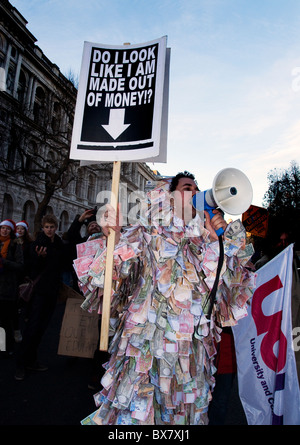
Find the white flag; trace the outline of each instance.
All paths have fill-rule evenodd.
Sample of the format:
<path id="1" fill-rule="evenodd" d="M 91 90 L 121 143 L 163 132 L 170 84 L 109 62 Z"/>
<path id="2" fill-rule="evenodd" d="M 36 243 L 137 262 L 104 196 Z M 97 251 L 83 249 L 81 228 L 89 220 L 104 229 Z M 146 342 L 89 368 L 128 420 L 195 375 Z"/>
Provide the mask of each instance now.
<path id="1" fill-rule="evenodd" d="M 238 380 L 240 397 L 249 425 L 300 425 L 300 395 L 295 358 L 293 347 L 291 312 L 291 297 L 292 275 L 293 245 L 290 245 L 283 251 L 263 267 L 257 271 L 257 278 L 256 289 L 248 307 L 248 316 L 240 320 L 237 326 L 233 328 L 238 369 Z"/>

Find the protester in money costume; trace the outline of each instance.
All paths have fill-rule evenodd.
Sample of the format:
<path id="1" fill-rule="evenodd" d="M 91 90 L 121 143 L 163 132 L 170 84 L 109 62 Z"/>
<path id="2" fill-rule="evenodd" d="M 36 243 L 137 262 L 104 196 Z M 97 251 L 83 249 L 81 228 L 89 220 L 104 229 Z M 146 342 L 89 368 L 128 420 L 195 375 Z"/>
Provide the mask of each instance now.
<path id="1" fill-rule="evenodd" d="M 190 220 L 179 218 L 178 206 L 182 197 L 183 206 L 191 211 L 190 198 L 198 189 L 192 178 L 184 174 L 175 190 L 190 191 L 189 199 L 185 199 L 182 192 L 172 201 L 165 184 L 148 194 L 150 204 L 145 213 L 141 212 L 139 223 L 124 230 L 114 252 L 114 294 L 112 298 L 113 311 L 110 315 L 116 314 L 119 293 L 124 302 L 124 295 L 120 291 L 122 283 L 134 267 L 139 269 L 139 277 L 131 284 L 132 290 L 116 318 L 112 320 L 115 330 L 109 349 L 111 356 L 102 379 L 103 390 L 94 396 L 98 409 L 81 423 L 114 424 L 184 425 L 207 424 L 207 413 L 214 385 L 214 371 L 213 359 L 216 352 L 214 341 L 219 342 L 222 327 L 236 324 L 238 319 L 245 316 L 245 304 L 252 294 L 256 276 L 244 267 L 254 251 L 245 242 L 246 234 L 240 221 L 229 224 L 223 239 L 225 256 L 215 301 L 210 321 L 207 317 L 208 308 L 207 301 L 215 279 L 219 255 L 219 245 L 214 230 L 226 224 L 219 213 L 211 221 L 207 213 L 205 226 L 200 214 L 193 210 Z M 88 279 L 83 284 L 88 290 L 83 306 L 89 310 L 100 308 L 104 280 L 105 250 L 99 249 L 89 268 Z M 107 227 L 113 225 L 107 221 Z"/>

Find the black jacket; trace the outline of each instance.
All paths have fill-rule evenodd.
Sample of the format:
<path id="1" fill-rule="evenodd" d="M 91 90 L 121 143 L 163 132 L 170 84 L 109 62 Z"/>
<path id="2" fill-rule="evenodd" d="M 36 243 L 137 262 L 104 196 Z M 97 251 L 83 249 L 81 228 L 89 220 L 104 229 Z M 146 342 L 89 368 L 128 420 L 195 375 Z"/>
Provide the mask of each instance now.
<path id="1" fill-rule="evenodd" d="M 58 235 L 55 235 L 53 243 L 42 231 L 37 237 L 37 239 L 30 245 L 29 260 L 29 266 L 30 276 L 33 280 L 38 276 L 40 276 L 39 280 L 35 288 L 35 293 L 56 298 L 58 293 L 61 281 L 61 275 L 65 258 L 65 252 L 63 243 L 61 239 Z M 47 255 L 44 257 L 36 255 L 36 247 L 47 247 Z"/>
<path id="2" fill-rule="evenodd" d="M 17 300 L 18 296 L 18 285 L 19 285 L 23 270 L 23 253 L 22 248 L 20 244 L 17 239 L 12 239 L 9 245 L 6 258 L 1 258 L 2 266 L 0 274 L 0 300 Z"/>

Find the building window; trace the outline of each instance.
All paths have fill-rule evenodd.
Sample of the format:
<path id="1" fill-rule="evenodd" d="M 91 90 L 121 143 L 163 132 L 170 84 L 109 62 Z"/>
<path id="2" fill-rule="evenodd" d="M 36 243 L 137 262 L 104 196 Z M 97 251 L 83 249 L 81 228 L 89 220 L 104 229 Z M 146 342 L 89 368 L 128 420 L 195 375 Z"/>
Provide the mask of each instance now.
<path id="1" fill-rule="evenodd" d="M 6 81 L 6 85 L 7 89 L 10 93 L 13 93 L 15 78 L 15 67 L 14 65 L 10 65 L 8 69 L 7 77 Z"/>
<path id="2" fill-rule="evenodd" d="M 93 175 L 89 175 L 88 188 L 88 192 L 87 190 L 88 196 L 88 200 L 91 202 L 95 202 L 95 177 Z"/>
<path id="3" fill-rule="evenodd" d="M 61 118 L 61 107 L 59 103 L 57 102 L 55 102 L 53 106 L 53 113 L 52 120 L 51 124 L 53 132 L 57 132 L 60 130 Z"/>
<path id="4" fill-rule="evenodd" d="M 3 52 L 5 51 L 5 47 L 6 47 L 5 43 L 5 39 L 3 35 L 1 33 L 0 35 L 0 51 Z"/>
<path id="5" fill-rule="evenodd" d="M 7 163 L 8 169 L 13 170 L 15 166 L 16 155 L 16 151 L 17 151 L 15 146 L 13 142 L 13 140 L 8 147 L 7 158 Z"/>
<path id="6" fill-rule="evenodd" d="M 38 86 L 36 89 L 34 105 L 33 113 L 34 115 L 34 121 L 39 124 L 43 124 L 44 116 L 45 97 L 45 93 L 42 87 Z"/>
<path id="7" fill-rule="evenodd" d="M 77 197 L 79 198 L 83 198 L 85 193 L 84 192 L 84 175 L 82 169 L 78 169 L 77 176 L 76 184 L 76 188 L 75 192 Z"/>
<path id="8" fill-rule="evenodd" d="M 31 231 L 32 231 L 34 226 L 35 208 L 33 201 L 29 200 L 27 201 L 26 201 L 23 207 L 22 218 L 24 220 L 26 220 L 29 226 L 29 232 L 32 233 Z"/>
<path id="9" fill-rule="evenodd" d="M 26 90 L 27 83 L 26 76 L 23 70 L 21 70 L 20 73 L 18 85 L 17 96 L 20 103 L 24 103 Z"/>
<path id="10" fill-rule="evenodd" d="M 4 67 L 5 65 L 6 46 L 6 41 L 4 36 L 0 34 L 0 67 Z"/>
<path id="11" fill-rule="evenodd" d="M 13 215 L 13 200 L 10 194 L 5 193 L 4 196 L 2 208 L 2 216 L 1 220 L 7 219 L 7 218 L 11 219 Z"/>
<path id="12" fill-rule="evenodd" d="M 69 228 L 69 217 L 68 212 L 64 210 L 61 214 L 60 216 L 59 227 L 59 231 L 62 233 L 66 232 Z"/>
<path id="13" fill-rule="evenodd" d="M 11 59 L 15 60 L 16 62 L 17 56 L 17 50 L 13 45 L 11 48 Z"/>

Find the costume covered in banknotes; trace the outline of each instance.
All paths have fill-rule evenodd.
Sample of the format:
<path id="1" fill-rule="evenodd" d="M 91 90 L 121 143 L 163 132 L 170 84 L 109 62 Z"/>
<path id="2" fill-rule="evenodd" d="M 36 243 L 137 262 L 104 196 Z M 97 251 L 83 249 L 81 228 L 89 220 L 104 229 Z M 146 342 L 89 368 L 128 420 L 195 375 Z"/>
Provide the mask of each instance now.
<path id="1" fill-rule="evenodd" d="M 245 244 L 246 234 L 240 221 L 233 222 L 227 227 L 224 238 L 224 259 L 211 320 L 207 319 L 207 300 L 215 279 L 219 256 L 219 243 L 211 241 L 199 213 L 186 225 L 169 211 L 169 199 L 163 199 L 168 193 L 161 189 L 156 209 L 153 203 L 146 217 L 152 212 L 150 226 L 141 217 L 140 224 L 126 229 L 114 251 L 114 282 L 112 300 L 112 336 L 109 348 L 112 357 L 105 366 L 106 370 L 101 382 L 103 389 L 94 396 L 97 410 L 81 423 L 110 424 L 191 425 L 207 423 L 207 413 L 213 390 L 215 369 L 213 360 L 216 353 L 215 342 L 220 341 L 221 326 L 230 326 L 246 315 L 245 304 L 252 294 L 255 284 L 255 275 L 245 267 L 253 252 L 252 245 Z M 100 248 L 92 259 L 86 278 L 81 284 L 87 289 L 83 306 L 87 310 L 101 310 L 101 298 L 104 280 L 105 248 Z M 135 278 L 131 278 L 126 299 L 121 289 L 134 269 Z M 167 223 L 161 224 L 163 218 L 167 218 Z M 118 306 L 119 299 L 123 303 Z"/>

